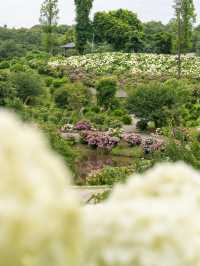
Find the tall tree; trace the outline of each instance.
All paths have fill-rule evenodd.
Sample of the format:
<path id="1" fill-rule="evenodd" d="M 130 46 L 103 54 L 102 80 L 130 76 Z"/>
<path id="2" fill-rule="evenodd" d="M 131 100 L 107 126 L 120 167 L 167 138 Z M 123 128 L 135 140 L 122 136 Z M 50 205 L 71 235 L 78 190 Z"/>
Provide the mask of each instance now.
<path id="1" fill-rule="evenodd" d="M 175 5 L 174 5 L 176 13 L 177 25 L 177 41 L 178 61 L 178 78 L 182 77 L 181 76 L 181 53 L 186 52 L 191 48 L 192 44 L 192 33 L 193 25 L 195 21 L 196 17 L 195 10 L 194 1 L 192 0 L 175 0 Z"/>
<path id="2" fill-rule="evenodd" d="M 43 29 L 45 34 L 44 43 L 46 48 L 48 52 L 52 53 L 54 44 L 55 42 L 53 34 L 54 33 L 54 29 L 57 24 L 59 10 L 58 7 L 58 0 L 45 0 L 42 5 L 41 7 L 40 16 L 40 22 L 43 26 Z"/>
<path id="3" fill-rule="evenodd" d="M 86 46 L 88 40 L 91 34 L 91 25 L 89 17 L 93 2 L 93 0 L 75 0 L 76 10 L 76 43 L 78 51 L 82 54 L 83 53 Z"/>
<path id="4" fill-rule="evenodd" d="M 182 0 L 181 14 L 182 30 L 182 46 L 183 52 L 187 52 L 187 50 L 191 48 L 192 44 L 192 35 L 193 25 L 196 19 L 195 9 L 194 2 L 193 0 Z"/>
<path id="5" fill-rule="evenodd" d="M 143 46 L 142 40 L 143 34 L 143 27 L 141 22 L 138 18 L 136 14 L 128 10 L 121 9 L 108 12 L 97 12 L 94 17 L 93 26 L 94 31 L 95 35 L 95 43 L 102 43 L 106 42 L 112 45 L 115 50 L 132 51 L 134 50 L 136 52 L 140 51 Z"/>

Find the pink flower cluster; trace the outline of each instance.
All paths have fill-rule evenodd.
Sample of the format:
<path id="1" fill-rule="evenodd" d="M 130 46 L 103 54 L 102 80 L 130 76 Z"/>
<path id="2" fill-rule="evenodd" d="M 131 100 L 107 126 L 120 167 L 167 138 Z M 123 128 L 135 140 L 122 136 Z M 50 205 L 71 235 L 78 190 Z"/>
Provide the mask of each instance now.
<path id="1" fill-rule="evenodd" d="M 133 146 L 141 146 L 145 154 L 151 153 L 157 150 L 162 150 L 160 149 L 164 148 L 164 140 L 154 138 L 150 137 L 142 137 L 141 135 L 133 133 L 126 133 L 122 135 L 122 139 Z"/>
<path id="2" fill-rule="evenodd" d="M 89 145 L 97 148 L 110 149 L 111 149 L 118 144 L 120 140 L 119 138 L 110 136 L 109 134 L 105 132 L 96 131 L 84 131 L 82 135 L 84 141 Z"/>
<path id="3" fill-rule="evenodd" d="M 151 152 L 164 149 L 165 144 L 164 140 L 162 140 L 158 139 L 160 140 L 155 140 L 154 144 L 153 144 L 149 147 L 151 147 L 151 151 L 153 151 Z"/>
<path id="4" fill-rule="evenodd" d="M 126 133 L 122 135 L 122 139 L 128 143 L 132 145 L 137 146 L 141 145 L 142 141 L 142 137 L 138 134 L 132 133 Z"/>
<path id="5" fill-rule="evenodd" d="M 90 130 L 91 128 L 91 124 L 87 121 L 80 121 L 76 123 L 74 127 L 75 130 L 80 130 L 78 131 L 86 130 Z"/>
<path id="6" fill-rule="evenodd" d="M 165 144 L 164 140 L 159 139 L 147 138 L 145 139 L 144 139 L 142 143 L 142 147 L 144 151 L 144 153 L 149 154 L 147 153 L 152 153 L 152 152 L 164 149 L 164 144 Z"/>

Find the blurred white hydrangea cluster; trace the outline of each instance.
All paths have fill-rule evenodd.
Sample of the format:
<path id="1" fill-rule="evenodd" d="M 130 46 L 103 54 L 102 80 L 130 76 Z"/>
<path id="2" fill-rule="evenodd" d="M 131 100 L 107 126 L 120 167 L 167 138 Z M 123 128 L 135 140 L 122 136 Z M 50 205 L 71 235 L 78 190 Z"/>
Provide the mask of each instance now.
<path id="1" fill-rule="evenodd" d="M 86 261 L 85 265 L 90 266 L 190 266 L 200 266 L 200 175 L 189 167 L 183 164 L 179 163 L 174 165 L 169 164 L 158 166 L 141 176 L 137 176 L 130 179 L 126 185 L 118 185 L 114 190 L 109 200 L 104 203 L 97 206 L 89 206 L 85 207 L 85 221 L 88 239 L 88 248 L 86 252 Z"/>
<path id="2" fill-rule="evenodd" d="M 81 257 L 81 219 L 79 203 L 71 189 L 67 189 L 70 183 L 68 171 L 65 168 L 62 160 L 50 151 L 44 139 L 36 129 L 26 126 L 15 118 L 15 116 L 4 111 L 0 111 L 0 265 L 7 266 L 77 266 Z"/>
<path id="3" fill-rule="evenodd" d="M 80 208 L 78 200 L 70 187 L 70 177 L 61 160 L 50 151 L 44 139 L 36 129 L 26 126 L 20 122 L 11 114 L 1 111 L 0 116 L 0 265 L 5 266 L 200 266 L 200 175 L 189 167 L 181 163 L 173 165 L 169 164 L 158 166 L 141 176 L 136 176 L 130 179 L 126 185 L 117 185 L 110 198 L 104 203 L 97 205 Z"/>

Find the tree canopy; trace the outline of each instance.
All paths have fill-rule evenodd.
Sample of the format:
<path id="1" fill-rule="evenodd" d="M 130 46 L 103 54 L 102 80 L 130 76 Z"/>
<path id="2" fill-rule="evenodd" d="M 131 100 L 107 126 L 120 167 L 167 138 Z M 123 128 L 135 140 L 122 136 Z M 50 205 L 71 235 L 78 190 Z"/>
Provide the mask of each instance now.
<path id="1" fill-rule="evenodd" d="M 95 42 L 100 43 L 106 42 L 110 44 L 117 50 L 124 50 L 129 51 L 133 50 L 137 52 L 137 51 L 141 49 L 143 32 L 143 27 L 141 22 L 138 18 L 136 14 L 131 11 L 127 10 L 119 9 L 119 10 L 107 12 L 97 12 L 94 17 L 93 26 L 95 37 Z"/>

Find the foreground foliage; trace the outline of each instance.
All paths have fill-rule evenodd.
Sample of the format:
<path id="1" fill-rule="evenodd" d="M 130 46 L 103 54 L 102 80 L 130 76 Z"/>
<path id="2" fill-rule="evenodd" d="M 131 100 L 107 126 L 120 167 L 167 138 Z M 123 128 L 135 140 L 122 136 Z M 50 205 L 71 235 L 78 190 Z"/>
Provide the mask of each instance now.
<path id="1" fill-rule="evenodd" d="M 200 210 L 199 200 L 200 194 L 200 174 L 182 163 L 161 165 L 141 175 L 136 175 L 125 184 L 116 186 L 108 199 L 97 205 L 81 207 L 70 185 L 70 176 L 62 161 L 48 147 L 44 139 L 36 129 L 26 126 L 17 120 L 14 116 L 7 113 L 0 112 L 0 135 L 1 139 L 0 160 L 1 187 L 0 200 L 1 228 L 0 252 L 2 265 L 7 266 L 15 265 L 20 266 L 42 266 L 46 264 L 53 266 L 81 266 L 111 266 L 115 265 L 122 266 L 133 266 L 136 262 L 138 266 L 161 265 L 187 266 L 189 265 L 198 266 L 200 261 L 199 251 L 200 245 L 199 238 L 200 226 L 199 222 Z M 108 197 L 107 193 L 96 198 L 97 201 Z"/>

